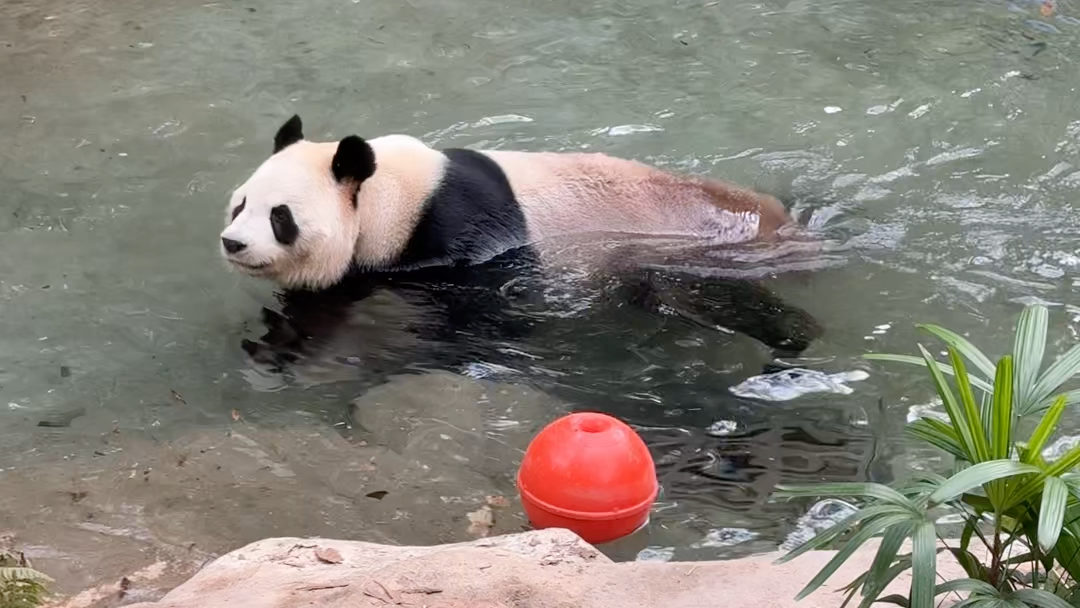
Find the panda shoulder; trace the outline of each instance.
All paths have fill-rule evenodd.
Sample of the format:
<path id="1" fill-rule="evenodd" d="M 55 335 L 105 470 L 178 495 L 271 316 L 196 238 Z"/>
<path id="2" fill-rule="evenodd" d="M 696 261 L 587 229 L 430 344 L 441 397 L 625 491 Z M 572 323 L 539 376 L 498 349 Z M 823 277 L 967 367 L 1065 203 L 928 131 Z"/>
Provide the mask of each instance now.
<path id="1" fill-rule="evenodd" d="M 445 160 L 436 197 L 449 197 L 453 199 L 479 195 L 491 202 L 496 199 L 510 203 L 514 198 L 508 177 L 499 163 L 484 152 L 465 148 L 446 148 L 439 151 Z"/>
<path id="2" fill-rule="evenodd" d="M 408 199 L 426 196 L 441 180 L 448 160 L 442 152 L 432 148 L 417 138 L 402 134 L 388 134 L 367 140 L 375 159 L 375 179 L 388 187 L 405 191 Z"/>

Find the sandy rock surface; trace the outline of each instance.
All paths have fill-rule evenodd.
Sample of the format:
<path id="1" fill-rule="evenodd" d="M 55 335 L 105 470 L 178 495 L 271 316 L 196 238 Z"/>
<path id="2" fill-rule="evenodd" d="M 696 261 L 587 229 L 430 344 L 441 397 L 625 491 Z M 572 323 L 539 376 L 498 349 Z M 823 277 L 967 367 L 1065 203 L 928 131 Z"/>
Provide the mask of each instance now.
<path id="1" fill-rule="evenodd" d="M 568 530 L 545 530 L 496 537 L 465 543 L 427 547 L 388 546 L 362 542 L 321 539 L 278 538 L 259 541 L 223 556 L 156 603 L 133 604 L 131 608 L 200 608 L 218 605 L 239 608 L 424 606 L 430 608 L 699 608 L 723 606 L 774 608 L 795 606 L 794 595 L 833 555 L 830 551 L 810 554 L 783 566 L 771 565 L 777 554 L 732 561 L 689 563 L 614 563 Z M 858 574 L 873 559 L 873 552 L 864 550 L 837 573 L 832 585 L 797 605 L 811 608 L 836 606 L 841 597 L 832 591 Z M 894 586 L 899 591 L 910 583 L 903 576 Z"/>

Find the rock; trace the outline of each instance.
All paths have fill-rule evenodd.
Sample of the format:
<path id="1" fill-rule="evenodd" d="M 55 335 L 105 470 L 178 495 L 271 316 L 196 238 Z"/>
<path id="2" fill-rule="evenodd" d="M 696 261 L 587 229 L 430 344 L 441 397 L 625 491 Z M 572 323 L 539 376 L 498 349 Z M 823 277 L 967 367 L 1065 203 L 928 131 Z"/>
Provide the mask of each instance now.
<path id="1" fill-rule="evenodd" d="M 317 547 L 315 550 L 315 554 L 318 559 L 324 562 L 334 564 L 343 563 L 343 558 L 337 550 L 330 548 Z"/>
<path id="2" fill-rule="evenodd" d="M 346 540 L 281 538 L 258 541 L 219 558 L 158 602 L 134 604 L 129 608 L 202 608 L 206 606 L 228 606 L 232 608 L 274 608 L 290 606 L 341 607 L 425 606 L 429 608 L 701 608 L 728 605 L 750 608 L 795 608 L 795 595 L 835 553 L 815 551 L 785 565 L 772 565 L 779 553 L 725 562 L 673 563 L 649 562 L 615 563 L 569 531 L 553 529 L 487 538 L 471 542 L 427 547 L 383 545 Z M 798 608 L 833 607 L 840 601 L 835 591 L 871 564 L 876 547 L 870 544 L 842 567 L 822 590 L 799 603 Z M 343 561 L 331 565 L 318 555 L 329 550 L 339 553 Z M 902 575 L 889 590 L 902 591 L 911 581 Z M 960 573 L 958 568 L 942 563 L 941 570 L 949 576 Z"/>

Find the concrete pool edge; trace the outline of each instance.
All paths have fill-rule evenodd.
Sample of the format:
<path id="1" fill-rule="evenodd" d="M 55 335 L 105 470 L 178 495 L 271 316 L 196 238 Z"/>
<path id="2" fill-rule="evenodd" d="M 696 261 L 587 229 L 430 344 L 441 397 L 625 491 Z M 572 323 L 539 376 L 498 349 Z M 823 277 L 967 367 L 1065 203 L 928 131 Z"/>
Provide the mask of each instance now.
<path id="1" fill-rule="evenodd" d="M 364 542 L 315 538 L 272 538 L 258 541 L 221 556 L 156 602 L 127 604 L 133 608 L 189 608 L 226 605 L 232 608 L 284 606 L 425 606 L 432 608 L 549 608 L 559 606 L 590 608 L 640 607 L 689 608 L 729 605 L 766 608 L 795 607 L 823 608 L 838 605 L 841 596 L 835 590 L 852 580 L 873 558 L 874 544 L 862 548 L 819 592 L 796 604 L 794 596 L 832 556 L 833 552 L 813 552 L 784 565 L 774 565 L 778 552 L 728 561 L 615 563 L 568 530 L 553 529 L 497 536 L 469 542 L 429 546 L 395 546 Z M 55 605 L 71 608 L 98 604 L 78 602 L 78 596 Z M 900 576 L 890 589 L 900 592 L 910 583 L 908 577 Z M 945 562 L 938 569 L 954 569 L 956 564 Z"/>

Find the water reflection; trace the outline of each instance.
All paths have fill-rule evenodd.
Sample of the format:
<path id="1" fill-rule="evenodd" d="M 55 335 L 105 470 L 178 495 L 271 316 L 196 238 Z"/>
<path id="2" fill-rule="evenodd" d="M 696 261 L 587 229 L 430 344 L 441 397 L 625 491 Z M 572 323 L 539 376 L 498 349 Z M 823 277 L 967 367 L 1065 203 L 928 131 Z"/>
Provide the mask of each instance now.
<path id="1" fill-rule="evenodd" d="M 407 366 L 459 370 L 479 362 L 508 369 L 511 362 L 534 347 L 527 343 L 541 329 L 564 336 L 566 323 L 595 325 L 609 322 L 613 309 L 630 308 L 643 315 L 670 317 L 722 334 L 741 333 L 762 343 L 779 356 L 797 356 L 822 335 L 822 328 L 809 313 L 776 297 L 760 280 L 723 275 L 723 268 L 713 258 L 697 261 L 682 249 L 664 255 L 648 246 L 654 260 L 650 267 L 641 255 L 634 256 L 635 263 L 610 272 L 592 271 L 586 258 L 568 259 L 563 249 L 558 269 L 541 260 L 529 249 L 515 250 L 481 266 L 431 269 L 396 274 L 360 273 L 333 288 L 318 292 L 294 290 L 276 294 L 278 307 L 262 307 L 261 318 L 265 331 L 257 341 L 245 339 L 241 345 L 257 368 L 272 373 L 301 370 L 301 385 L 310 386 L 316 376 L 340 380 L 350 379 L 350 373 L 382 378 Z M 629 250 L 646 250 L 642 243 L 627 241 L 620 244 L 619 256 L 627 260 Z M 766 273 L 765 258 L 760 252 L 752 255 L 754 273 Z M 696 247 L 696 254 L 717 252 Z M 732 261 L 746 262 L 729 253 Z M 545 349 L 542 339 L 535 347 Z M 739 275 L 733 266 L 728 274 Z"/>

